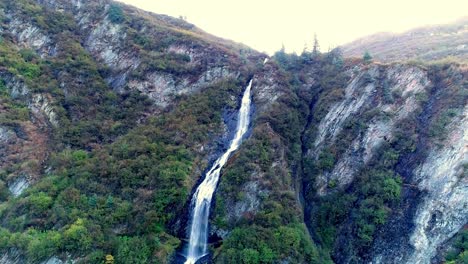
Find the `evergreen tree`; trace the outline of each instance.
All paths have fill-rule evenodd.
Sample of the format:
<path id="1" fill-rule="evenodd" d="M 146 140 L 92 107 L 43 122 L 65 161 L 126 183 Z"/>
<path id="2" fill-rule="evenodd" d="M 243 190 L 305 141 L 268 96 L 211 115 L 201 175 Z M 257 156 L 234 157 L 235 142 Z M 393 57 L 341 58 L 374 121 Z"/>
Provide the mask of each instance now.
<path id="1" fill-rule="evenodd" d="M 305 56 L 308 52 L 309 49 L 307 44 L 305 41 L 304 45 L 303 52 L 302 50 L 301 56 Z"/>
<path id="2" fill-rule="evenodd" d="M 274 58 L 275 56 L 277 62 L 284 67 L 288 64 L 288 60 L 287 55 L 285 51 L 285 47 L 283 43 L 281 50 L 276 52 L 274 55 Z"/>
<path id="3" fill-rule="evenodd" d="M 371 61 L 372 63 L 372 57 L 368 51 L 366 51 L 363 56 L 363 59 L 364 63 L 369 64 Z"/>
<path id="4" fill-rule="evenodd" d="M 320 48 L 317 36 L 317 34 L 314 34 L 314 39 L 313 48 L 313 52 L 312 50 L 313 55 L 318 55 L 320 51 L 319 50 Z"/>

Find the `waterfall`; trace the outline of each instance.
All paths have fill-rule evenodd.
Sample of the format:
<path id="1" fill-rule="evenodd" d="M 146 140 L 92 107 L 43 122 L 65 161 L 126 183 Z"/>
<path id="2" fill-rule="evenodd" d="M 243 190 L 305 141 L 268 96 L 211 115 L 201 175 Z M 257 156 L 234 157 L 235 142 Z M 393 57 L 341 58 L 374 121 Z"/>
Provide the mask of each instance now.
<path id="1" fill-rule="evenodd" d="M 222 167 L 223 167 L 232 153 L 238 149 L 244 135 L 248 131 L 251 99 L 250 97 L 251 91 L 252 81 L 251 79 L 243 95 L 240 108 L 238 114 L 238 121 L 234 138 L 233 138 L 227 151 L 218 158 L 207 173 L 204 180 L 198 187 L 193 196 L 191 201 L 192 207 L 190 234 L 188 249 L 188 252 L 185 264 L 193 264 L 202 257 L 207 254 L 208 222 L 209 212 L 213 195 L 215 191 L 219 178 Z"/>

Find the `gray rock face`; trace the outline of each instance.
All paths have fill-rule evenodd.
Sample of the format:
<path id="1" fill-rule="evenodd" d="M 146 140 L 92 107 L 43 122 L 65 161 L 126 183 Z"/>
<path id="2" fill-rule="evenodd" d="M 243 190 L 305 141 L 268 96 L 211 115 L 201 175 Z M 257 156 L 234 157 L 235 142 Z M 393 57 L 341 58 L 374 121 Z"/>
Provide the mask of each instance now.
<path id="1" fill-rule="evenodd" d="M 412 114 L 420 116 L 423 109 L 423 98 L 427 96 L 433 85 L 429 79 L 427 71 L 419 67 L 399 65 L 375 65 L 365 69 L 358 67 L 351 72 L 351 79 L 345 90 L 344 99 L 332 106 L 327 114 L 320 122 L 313 148 L 308 150 L 308 154 L 317 160 L 323 147 L 335 142 L 348 118 L 357 115 L 360 119 L 362 114 L 372 110 L 378 114 L 366 121 L 366 128 L 360 131 L 349 144 L 345 152 L 341 153 L 333 168 L 318 175 L 316 179 L 317 195 L 327 195 L 337 187 L 329 187 L 330 182 L 343 189 L 353 182 L 356 172 L 370 161 L 383 142 L 391 140 L 399 122 Z M 406 237 L 402 234 L 400 244 L 378 239 L 371 252 L 370 263 L 430 263 L 437 254 L 437 250 L 468 223 L 468 189 L 465 168 L 468 161 L 467 150 L 467 111 L 465 106 L 464 112 L 452 122 L 448 130 L 450 134 L 443 147 L 432 146 L 427 157 L 411 173 L 411 181 L 404 184 L 415 189 L 407 191 L 409 201 L 405 201 L 406 210 L 415 213 L 405 216 L 405 222 L 398 228 L 399 223 L 391 222 L 392 228 L 383 227 L 387 236 L 398 236 L 397 232 L 407 232 L 411 234 Z M 383 100 L 382 95 L 384 91 L 379 89 L 385 89 L 387 93 L 392 94 L 397 100 Z M 427 129 L 430 125 L 425 122 L 422 126 Z M 451 106 L 441 105 L 446 108 Z"/>
<path id="2" fill-rule="evenodd" d="M 140 54 L 122 48 L 125 40 L 127 36 L 120 26 L 112 23 L 107 18 L 98 22 L 96 27 L 92 29 L 85 43 L 85 48 L 101 60 L 112 69 L 113 73 L 108 79 L 108 81 L 114 89 L 120 90 L 127 85 L 131 89 L 136 89 L 149 96 L 158 105 L 165 108 L 173 99 L 177 95 L 192 93 L 198 91 L 203 87 L 220 80 L 237 77 L 239 73 L 220 63 L 211 64 L 205 67 L 202 61 L 209 56 L 210 50 L 205 50 L 202 48 L 195 49 L 179 44 L 172 45 L 167 48 L 165 52 L 170 53 L 189 55 L 190 60 L 187 64 L 194 69 L 205 69 L 194 75 L 191 73 L 180 76 L 162 72 L 155 71 L 149 72 L 137 78 L 129 78 L 132 72 L 137 71 L 142 59 Z M 154 34 L 146 30 L 145 33 L 150 34 Z"/>
<path id="3" fill-rule="evenodd" d="M 195 92 L 206 86 L 219 80 L 234 78 L 238 76 L 238 73 L 232 71 L 225 67 L 215 67 L 206 71 L 194 82 L 191 81 L 189 77 L 181 78 L 177 78 L 173 75 L 164 73 L 156 72 L 150 73 L 142 80 L 130 80 L 128 83 L 129 88 L 138 90 L 147 95 L 158 105 L 164 107 L 170 103 L 176 95 L 187 94 Z"/>
<path id="4" fill-rule="evenodd" d="M 1 127 L 0 125 L 0 145 L 4 144 L 8 144 L 11 138 L 15 136 L 15 133 L 8 128 L 6 127 Z"/>
<path id="5" fill-rule="evenodd" d="M 383 142 L 392 138 L 392 132 L 396 123 L 401 120 L 420 107 L 416 97 L 418 93 L 425 93 L 425 88 L 431 84 L 425 72 L 417 67 L 395 65 L 385 68 L 375 65 L 368 69 L 356 68 L 351 80 L 345 90 L 345 98 L 331 107 L 327 114 L 320 123 L 318 129 L 318 135 L 314 143 L 314 148 L 309 151 L 309 155 L 317 159 L 324 146 L 335 141 L 336 137 L 341 132 L 346 121 L 353 115 L 369 109 L 385 114 L 387 118 L 383 119 L 378 117 L 371 119 L 365 132 L 357 136 L 349 145 L 348 149 L 330 172 L 326 172 L 320 175 L 317 180 L 318 195 L 324 195 L 328 193 L 327 184 L 332 181 L 336 183 L 338 187 L 343 188 L 351 183 L 359 167 L 367 163 L 371 158 L 374 152 Z M 379 89 L 385 89 L 377 86 L 377 79 L 385 81 L 388 85 L 388 92 L 400 94 L 404 102 L 387 103 L 378 98 Z"/>
<path id="6" fill-rule="evenodd" d="M 406 263 L 429 263 L 432 258 L 436 256 L 436 249 L 444 242 L 456 234 L 464 225 L 468 223 L 468 178 L 464 176 L 464 167 L 468 162 L 468 107 L 466 107 L 462 117 L 454 122 L 450 127 L 451 132 L 447 144 L 441 149 L 432 149 L 428 157 L 424 163 L 416 169 L 414 182 L 422 192 L 423 190 L 426 194 L 416 213 L 414 220 L 415 227 L 410 242 L 414 249 Z"/>
<path id="7" fill-rule="evenodd" d="M 268 108 L 275 102 L 284 95 L 284 93 L 281 88 L 282 84 L 278 82 L 278 78 L 279 73 L 277 68 L 271 65 L 267 62 L 264 66 L 264 70 L 257 74 L 254 79 L 253 84 L 254 89 L 252 90 L 255 104 L 258 106 L 257 111 L 260 112 L 268 111 Z"/>
<path id="8" fill-rule="evenodd" d="M 467 147 L 468 139 L 468 108 L 465 107 L 464 113 L 451 124 L 449 137 L 442 148 L 434 147 L 430 152 L 424 163 L 415 169 L 413 183 L 423 194 L 421 201 L 412 220 L 414 227 L 411 233 L 408 246 L 400 248 L 388 248 L 374 257 L 373 263 L 415 263 L 419 264 L 428 263 L 436 256 L 438 248 L 456 234 L 462 227 L 468 223 L 468 180 L 465 176 L 464 165 L 468 163 Z"/>
<path id="9" fill-rule="evenodd" d="M 63 260 L 55 256 L 52 257 L 40 263 L 41 264 L 73 264 L 77 262 L 69 257 Z"/>
<path id="10" fill-rule="evenodd" d="M 18 196 L 38 177 L 40 165 L 45 159 L 47 155 L 48 149 L 47 145 L 48 137 L 47 133 L 51 127 L 56 127 L 59 125 L 57 115 L 54 109 L 52 97 L 48 94 L 33 93 L 22 80 L 7 73 L 1 72 L 0 77 L 3 81 L 11 97 L 22 102 L 27 105 L 31 113 L 30 120 L 22 121 L 18 122 L 15 126 L 0 126 L 0 169 L 6 169 L 14 164 L 23 165 L 21 169 L 12 174 L 7 176 L 8 188 L 14 197 Z"/>
<path id="11" fill-rule="evenodd" d="M 372 67 L 372 68 L 366 71 L 362 72 L 357 76 L 351 80 L 350 84 L 345 88 L 345 99 L 341 102 L 333 106 L 321 122 L 318 129 L 319 130 L 317 138 L 314 144 L 315 148 L 314 149 L 317 153 L 322 147 L 322 145 L 326 139 L 333 140 L 341 130 L 344 123 L 349 116 L 361 109 L 370 97 L 375 88 L 375 84 L 372 82 L 369 83 L 363 82 L 363 76 L 366 74 L 372 78 L 376 77 L 378 73 L 377 65 Z"/>
<path id="12" fill-rule="evenodd" d="M 30 92 L 29 88 L 25 85 L 23 81 L 17 78 L 11 74 L 6 72 L 0 72 L 0 79 L 2 79 L 10 95 L 13 99 L 27 99 L 30 93 Z"/>
<path id="13" fill-rule="evenodd" d="M 224 50 L 213 47 L 211 44 L 193 45 L 185 43 L 174 43 L 161 52 L 187 55 L 191 59 L 187 63 L 194 71 L 178 76 L 160 71 L 152 71 L 142 74 L 138 68 L 142 61 L 142 54 L 137 49 L 128 47 L 126 28 L 121 24 L 112 23 L 108 18 L 107 13 L 111 3 L 105 0 L 95 1 L 89 1 L 75 0 L 71 1 L 55 0 L 37 0 L 37 2 L 47 8 L 72 15 L 81 32 L 83 47 L 98 61 L 110 68 L 110 73 L 106 78 L 108 83 L 117 91 L 122 91 L 127 87 L 138 90 L 148 95 L 158 106 L 165 107 L 178 95 L 195 92 L 214 82 L 229 78 L 239 77 L 239 71 L 228 62 L 231 55 Z M 33 49 L 42 57 L 53 56 L 60 43 L 52 36 L 48 36 L 31 21 L 24 21 L 17 18 L 15 14 L 6 13 L 12 19 L 8 24 L 8 29 L 22 47 Z M 146 34 L 157 39 L 161 33 L 152 28 L 146 26 L 139 29 L 141 34 Z M 131 74 L 136 72 L 140 73 L 138 77 L 132 78 Z M 85 10 L 96 10 L 92 15 Z"/>
<path id="14" fill-rule="evenodd" d="M 438 249 L 444 246 L 462 227 L 468 223 L 468 183 L 466 177 L 465 165 L 468 161 L 467 152 L 467 108 L 465 107 L 463 114 L 455 119 L 450 126 L 448 138 L 442 147 L 435 146 L 429 150 L 429 154 L 425 161 L 414 170 L 414 176 L 411 183 L 422 195 L 414 205 L 415 212 L 410 217 L 411 226 L 408 231 L 408 241 L 376 247 L 371 263 L 439 263 L 434 261 Z M 407 227 L 401 227 L 402 230 L 407 230 Z"/>
<path id="15" fill-rule="evenodd" d="M 44 34 L 40 29 L 29 22 L 18 19 L 15 14 L 12 14 L 7 12 L 6 15 L 11 21 L 7 24 L 9 30 L 16 38 L 20 47 L 35 50 L 42 57 L 49 55 L 51 53 L 52 47 L 50 46 L 51 42 L 50 37 Z"/>
<path id="16" fill-rule="evenodd" d="M 9 184 L 8 188 L 14 197 L 16 197 L 22 194 L 24 190 L 28 188 L 29 186 L 29 182 L 25 176 L 23 176 L 16 179 L 10 184 Z"/>
<path id="17" fill-rule="evenodd" d="M 242 189 L 242 199 L 234 204 L 233 209 L 229 211 L 228 218 L 231 221 L 235 221 L 239 219 L 246 213 L 250 213 L 255 214 L 258 210 L 260 206 L 260 200 L 259 196 L 263 195 L 267 195 L 268 192 L 260 187 L 258 182 L 253 181 L 245 184 Z"/>
<path id="18" fill-rule="evenodd" d="M 101 21 L 91 31 L 86 39 L 85 46 L 91 53 L 96 55 L 107 65 L 118 71 L 128 70 L 132 68 L 135 69 L 139 66 L 140 62 L 136 53 L 133 53 L 126 50 L 122 49 L 122 44 L 125 40 L 127 36 L 123 30 L 121 25 L 112 23 L 109 19 L 105 18 Z"/>
<path id="19" fill-rule="evenodd" d="M 55 112 L 53 106 L 51 102 L 52 100 L 50 97 L 45 94 L 34 94 L 32 97 L 30 102 L 28 106 L 32 113 L 36 116 L 44 115 L 46 120 L 53 126 L 56 127 L 59 125 L 57 114 Z"/>
<path id="20" fill-rule="evenodd" d="M 24 101 L 28 106 L 35 118 L 39 120 L 43 120 L 56 127 L 58 126 L 58 118 L 56 113 L 54 109 L 52 97 L 47 94 L 31 93 L 30 90 L 23 81 L 7 73 L 0 73 L 0 79 L 3 79 L 8 90 L 12 98 Z M 46 124 L 40 124 L 43 125 L 48 125 Z"/>
<path id="21" fill-rule="evenodd" d="M 18 250 L 14 249 L 12 249 L 7 252 L 1 255 L 0 256 L 0 264 L 25 264 L 25 261 L 23 257 Z"/>
<path id="22" fill-rule="evenodd" d="M 24 257 L 19 250 L 15 249 L 12 249 L 2 255 L 0 253 L 0 264 L 28 264 Z M 72 264 L 77 262 L 69 256 L 65 259 L 63 260 L 57 257 L 57 256 L 53 256 L 48 259 L 39 263 L 40 264 Z"/>

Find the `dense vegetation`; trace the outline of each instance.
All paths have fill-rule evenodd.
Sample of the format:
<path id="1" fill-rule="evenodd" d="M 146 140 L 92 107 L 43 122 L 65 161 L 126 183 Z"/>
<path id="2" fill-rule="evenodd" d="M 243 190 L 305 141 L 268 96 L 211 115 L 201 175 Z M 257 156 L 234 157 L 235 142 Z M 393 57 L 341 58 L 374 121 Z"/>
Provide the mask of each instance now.
<path id="1" fill-rule="evenodd" d="M 242 148 L 236 156 L 234 161 L 227 167 L 220 184 L 216 202 L 216 210 L 214 224 L 219 228 L 232 229 L 232 232 L 224 242 L 216 259 L 218 263 L 272 263 L 279 259 L 287 259 L 292 263 L 321 263 L 317 249 L 311 240 L 304 226 L 301 222 L 300 213 L 291 185 L 281 168 L 272 168 L 272 163 L 282 155 L 278 150 L 283 147 L 281 141 L 277 136 L 273 136 L 272 131 L 264 125 L 258 125 L 254 130 L 249 140 L 243 144 Z M 253 213 L 242 215 L 239 221 L 231 219 L 232 204 L 243 200 L 247 193 L 241 188 L 248 183 L 258 184 L 259 202 L 262 206 Z M 256 179 L 250 179 L 251 175 L 257 175 Z"/>
<path id="2" fill-rule="evenodd" d="M 172 76 L 176 83 L 197 80 L 208 67 L 233 67 L 238 78 L 221 78 L 189 94 L 172 95 L 167 108 L 158 107 L 147 95 L 126 85 L 114 86 L 115 77 L 122 74 L 121 70 L 104 65 L 85 45 L 85 34 L 70 13 L 45 8 L 32 0 L 9 1 L 0 2 L 1 9 L 12 11 L 13 17 L 0 12 L 2 35 L 0 39 L 0 128 L 7 128 L 24 138 L 22 133 L 41 122 L 31 109 L 32 96 L 40 95 L 50 99 L 50 107 L 56 115 L 56 124 L 42 124 L 37 130 L 50 137 L 46 142 L 47 156 L 11 159 L 3 163 L 0 172 L 0 253 L 16 250 L 29 263 L 37 263 L 53 256 L 69 256 L 83 263 L 167 263 L 181 247 L 190 194 L 215 153 L 221 149 L 239 99 L 248 77 L 266 75 L 279 85 L 274 92 L 281 95 L 266 110 L 258 111 L 263 105 L 255 105 L 249 137 L 227 163 L 220 182 L 211 219 L 213 230 L 212 257 L 216 263 L 302 263 L 365 262 L 383 226 L 394 216 L 403 213 L 401 208 L 411 175 L 404 161 L 415 159 L 421 162 L 427 155 L 427 148 L 443 146 L 450 125 L 467 103 L 466 82 L 454 64 L 417 65 L 428 73 L 432 86 L 416 95 L 418 109 L 394 124 L 393 136 L 382 143 L 365 166 L 358 167 L 354 180 L 344 188 L 335 180 L 328 181 L 325 187 L 326 195 L 318 195 L 317 184 L 320 176 L 331 172 L 344 156 L 351 142 L 362 135 L 373 121 L 391 119 L 389 115 L 368 105 L 348 117 L 334 140 L 327 139 L 315 159 L 311 154 L 320 124 L 333 105 L 345 98 L 345 90 L 354 72 L 366 72 L 359 78 L 360 86 L 376 84 L 376 99 L 385 104 L 401 104 L 405 98 L 397 91 L 391 92 L 386 79 L 374 79 L 366 70 L 375 67 L 383 73 L 389 66 L 373 64 L 370 57 L 345 61 L 339 49 L 320 54 L 317 41 L 313 51 L 295 55 L 279 51 L 266 66 L 259 65 L 247 48 L 202 33 L 186 22 L 168 17 L 143 14 L 121 4 L 108 2 L 107 8 L 92 1 L 91 21 L 105 21 L 122 29 L 126 37 L 119 48 L 138 59 L 138 66 L 125 73 L 129 80 L 147 80 L 152 73 Z M 61 43 L 50 50 L 34 50 L 20 45 L 8 26 L 13 18 L 29 21 L 55 43 Z M 466 263 L 466 230 L 462 230 L 445 258 L 449 262 Z M 33 175 L 34 184 L 17 198 L 8 191 L 8 184 L 26 173 Z M 169 46 L 177 50 L 177 45 L 189 47 L 190 52 L 168 52 Z M 12 83 L 25 88 L 27 93 L 18 92 Z M 254 99 L 261 95 L 254 89 Z"/>
<path id="3" fill-rule="evenodd" d="M 77 37 L 81 34 L 73 19 L 65 14 L 45 9 L 31 1 L 6 1 L 2 7 L 16 12 L 19 18 L 31 17 L 43 31 L 61 40 L 55 55 L 40 57 L 34 50 L 17 48 L 15 41 L 7 30 L 0 41 L 0 62 L 2 77 L 0 84 L 1 108 L 0 121 L 2 126 L 21 126 L 32 117 L 27 104 L 30 94 L 47 94 L 54 99 L 51 103 L 60 125 L 53 128 L 50 145 L 52 154 L 46 165 L 53 169 L 24 194 L 16 198 L 10 195 L 5 183 L 17 171 L 17 167 L 5 167 L 0 172 L 0 235 L 0 252 L 16 247 L 29 262 L 36 262 L 68 252 L 79 258 L 82 263 L 102 263 L 106 256 L 117 263 L 165 262 L 178 246 L 180 242 L 168 228 L 171 221 L 181 213 L 195 180 L 195 171 L 206 164 L 197 148 L 212 142 L 213 138 L 220 136 L 223 113 L 237 107 L 237 98 L 244 84 L 242 77 L 235 81 L 230 79 L 220 80 L 195 95 L 174 98 L 174 107 L 163 110 L 157 109 L 147 96 L 133 90 L 114 91 L 105 80 L 110 73 L 108 68 L 95 60 L 82 45 Z M 152 49 L 161 50 L 172 42 L 193 40 L 199 45 L 203 41 L 181 33 L 170 36 L 166 28 L 167 38 L 152 39 L 130 38 L 142 53 L 148 52 L 147 58 L 133 74 L 134 79 L 146 71 L 157 71 L 175 74 L 198 74 L 199 69 L 186 68 L 187 58 L 146 51 Z M 119 5 L 111 5 L 108 18 L 114 23 L 125 24 L 128 30 L 149 22 L 132 17 L 127 17 Z M 11 81 L 13 77 L 28 89 L 25 95 L 13 96 L 13 90 L 5 85 L 5 80 Z M 10 22 L 2 16 L 3 23 Z M 151 117 L 153 111 L 159 114 Z"/>
<path id="4" fill-rule="evenodd" d="M 453 247 L 448 251 L 446 256 L 445 259 L 447 264 L 463 264 L 468 262 L 468 231 L 465 227 L 454 239 Z"/>
<path id="5" fill-rule="evenodd" d="M 160 118 L 154 118 L 134 129 L 110 145 L 89 152 L 84 150 L 65 150 L 53 156 L 51 164 L 55 169 L 53 174 L 45 177 L 24 195 L 16 199 L 11 199 L 2 206 L 2 212 L 15 212 L 7 214 L 2 213 L 4 232 L 2 249 L 14 247 L 23 249 L 30 261 L 37 261 L 62 251 L 79 252 L 85 256 L 86 263 L 103 260 L 105 254 L 114 254 L 116 263 L 132 263 L 141 259 L 166 258 L 178 244 L 178 239 L 167 234 L 166 228 L 170 221 L 182 210 L 193 182 L 190 177 L 193 173 L 195 158 L 193 147 L 208 140 L 213 134 L 218 134 L 222 110 L 229 104 L 227 94 L 240 92 L 237 85 L 231 81 L 208 88 L 201 94 L 187 98 L 181 98 L 177 109 Z M 179 135 L 181 131 L 186 135 Z"/>
<path id="6" fill-rule="evenodd" d="M 398 214 L 403 187 L 403 183 L 412 177 L 398 165 L 412 155 L 421 160 L 427 155 L 425 144 L 443 141 L 447 126 L 455 116 L 459 115 L 468 98 L 462 87 L 449 81 L 460 77 L 455 69 L 448 64 L 435 64 L 427 66 L 433 86 L 423 94 L 418 95 L 421 107 L 396 124 L 392 139 L 382 144 L 365 167 L 359 168 L 354 182 L 345 189 L 337 188 L 335 180 L 329 181 L 327 188 L 331 193 L 325 196 L 318 196 L 315 181 L 317 176 L 331 171 L 349 146 L 350 142 L 366 130 L 371 120 L 385 120 L 389 117 L 369 106 L 359 113 L 352 115 L 346 120 L 342 130 L 333 142 L 328 142 L 315 161 L 306 154 L 308 149 L 312 148 L 318 125 L 333 104 L 343 98 L 348 79 L 344 69 L 355 61 L 344 61 L 339 50 L 334 50 L 329 53 L 323 54 L 305 52 L 299 56 L 286 54 L 282 50 L 275 55 L 275 60 L 284 71 L 283 75 L 291 92 L 277 109 L 288 109 L 276 115 L 275 110 L 267 117 L 260 117 L 258 122 L 266 121 L 280 137 L 275 144 L 265 144 L 255 136 L 243 145 L 250 150 L 242 150 L 233 166 L 228 169 L 221 185 L 221 206 L 233 210 L 222 197 L 232 197 L 239 193 L 238 201 L 242 201 L 243 187 L 251 180 L 247 175 L 259 175 L 262 180 L 280 174 L 269 167 L 274 160 L 278 161 L 279 157 L 274 157 L 268 162 L 269 153 L 277 153 L 279 145 L 284 145 L 291 168 L 302 180 L 302 193 L 305 203 L 305 221 L 318 251 L 319 263 L 325 263 L 332 258 L 338 262 L 348 261 L 360 262 L 367 257 L 367 253 L 373 244 L 376 232 L 386 223 L 392 214 Z M 389 93 L 387 80 L 374 80 L 365 74 L 362 78 L 363 85 L 373 82 L 380 90 L 382 100 L 388 104 L 402 99 L 401 95 Z M 241 221 L 234 223 L 236 230 L 250 230 L 250 224 L 257 226 L 257 219 L 263 215 L 262 208 L 254 216 L 250 215 L 244 216 Z M 277 182 L 270 182 L 265 189 L 274 193 L 288 188 Z M 318 80 L 310 87 L 303 86 L 308 77 Z M 295 208 L 291 206 L 276 206 L 274 212 L 279 213 L 286 208 Z M 267 202 L 260 204 L 268 204 L 276 200 L 268 195 L 263 195 Z M 227 245 L 223 245 L 223 251 L 233 247 L 230 236 Z M 437 104 L 424 98 L 438 98 Z M 226 226 L 224 222 L 218 220 L 217 225 Z M 245 245 L 235 252 L 251 247 Z M 243 227 L 245 221 L 249 221 L 249 226 Z M 281 224 L 294 223 L 294 219 Z M 261 247 L 256 247 L 256 251 L 261 252 Z M 285 198 L 277 199 L 285 203 Z M 276 215 L 271 211 L 270 217 Z M 241 242 L 236 240 L 237 246 Z M 302 149 L 303 154 L 298 156 Z"/>

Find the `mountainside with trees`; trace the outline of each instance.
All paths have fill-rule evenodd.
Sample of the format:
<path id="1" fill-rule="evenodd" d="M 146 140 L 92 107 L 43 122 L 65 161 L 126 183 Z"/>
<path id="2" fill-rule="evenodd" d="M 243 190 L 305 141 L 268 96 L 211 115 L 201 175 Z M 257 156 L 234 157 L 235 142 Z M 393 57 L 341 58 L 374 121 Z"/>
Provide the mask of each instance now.
<path id="1" fill-rule="evenodd" d="M 150 13 L 109 0 L 4 0 L 0 7 L 0 264 L 47 263 L 180 263 L 186 241 L 191 196 L 206 170 L 228 145 L 234 131 L 241 96 L 247 84 L 252 80 L 252 101 L 251 126 L 243 143 L 223 168 L 210 215 L 209 254 L 201 262 L 210 263 L 462 263 L 467 261 L 466 230 L 468 211 L 466 142 L 467 134 L 468 66 L 465 62 L 375 64 L 371 59 L 347 59 L 339 48 L 322 54 L 318 49 L 298 55 L 279 51 L 265 63 L 266 55 L 239 44 L 210 35 L 183 20 Z M 371 57 L 379 56 L 369 49 Z"/>

